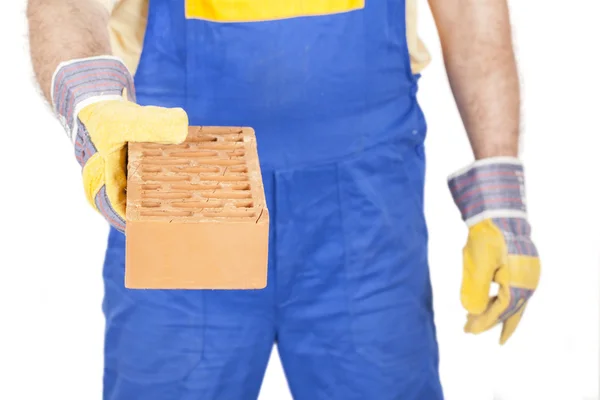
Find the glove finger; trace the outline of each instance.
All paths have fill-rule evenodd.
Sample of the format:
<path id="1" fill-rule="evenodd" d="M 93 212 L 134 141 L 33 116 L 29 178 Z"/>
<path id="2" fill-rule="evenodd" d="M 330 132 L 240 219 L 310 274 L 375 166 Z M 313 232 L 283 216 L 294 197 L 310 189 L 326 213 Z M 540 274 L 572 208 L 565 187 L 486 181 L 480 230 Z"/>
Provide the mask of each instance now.
<path id="1" fill-rule="evenodd" d="M 530 256 L 510 255 L 508 258 L 508 267 L 510 278 L 510 303 L 506 310 L 499 318 L 501 322 L 504 322 L 500 342 L 502 345 L 510 338 L 516 329 L 522 317 L 523 312 L 529 299 L 533 294 L 538 283 L 540 274 L 540 265 L 539 258 Z"/>
<path id="2" fill-rule="evenodd" d="M 463 251 L 463 277 L 461 289 L 461 302 L 464 308 L 471 314 L 479 314 L 483 313 L 488 305 L 491 284 L 497 267 L 493 254 L 495 254 L 494 249 L 486 245 L 485 241 L 479 240 L 472 240 L 471 237 Z"/>
<path id="3" fill-rule="evenodd" d="M 149 106 L 142 107 L 135 105 L 136 111 L 129 114 L 133 120 L 129 123 L 124 134 L 124 138 L 126 142 L 148 142 L 170 144 L 178 144 L 182 142 L 186 139 L 188 132 L 188 119 L 187 114 L 182 108 L 168 108 Z M 133 105 L 132 102 L 127 104 Z"/>
<path id="4" fill-rule="evenodd" d="M 121 232 L 125 232 L 125 226 L 126 226 L 124 218 L 122 217 L 112 205 L 109 199 L 107 194 L 107 190 L 106 186 L 102 186 L 98 192 L 95 198 L 95 203 L 98 210 L 111 225 Z"/>
<path id="5" fill-rule="evenodd" d="M 496 274 L 493 280 L 500 284 L 498 295 L 489 299 L 486 310 L 482 313 L 477 315 L 473 314 L 469 314 L 465 328 L 465 332 L 476 334 L 481 333 L 488 330 L 498 323 L 502 314 L 504 313 L 509 306 L 510 302 L 510 289 L 508 283 L 508 270 L 503 266 Z"/>
<path id="6" fill-rule="evenodd" d="M 105 163 L 103 158 L 97 153 L 93 154 L 83 166 L 82 173 L 82 179 L 87 200 L 92 207 L 96 208 L 95 199 L 97 192 L 104 186 L 105 178 Z"/>
<path id="7" fill-rule="evenodd" d="M 112 206 L 107 194 L 107 177 L 115 175 L 109 163 L 97 153 L 88 159 L 83 168 L 82 175 L 85 193 L 89 203 L 112 225 L 120 231 L 124 231 L 125 225 L 124 217 L 118 214 Z M 114 186 L 114 180 L 109 180 L 109 188 Z"/>
<path id="8" fill-rule="evenodd" d="M 520 322 L 524 313 L 526 307 L 526 303 L 524 300 L 523 302 L 516 311 L 509 317 L 505 320 L 503 326 L 500 341 L 501 346 L 506 343 L 508 339 L 512 336 Z"/>
<path id="9" fill-rule="evenodd" d="M 186 112 L 180 108 L 168 108 L 149 106 L 140 106 L 132 102 L 119 100 L 110 100 L 92 104 L 82 109 L 78 114 L 79 118 L 89 133 L 95 147 L 102 153 L 109 153 L 120 150 L 128 142 L 148 142 L 170 144 L 177 144 L 183 142 L 187 136 L 188 130 L 188 118 Z"/>
<path id="10" fill-rule="evenodd" d="M 127 182 L 126 177 L 126 148 L 122 148 L 121 150 L 108 154 L 105 159 L 105 184 L 96 197 L 96 204 L 98 208 L 109 222 L 119 230 L 124 230 L 125 226 L 126 208 L 126 186 Z"/>

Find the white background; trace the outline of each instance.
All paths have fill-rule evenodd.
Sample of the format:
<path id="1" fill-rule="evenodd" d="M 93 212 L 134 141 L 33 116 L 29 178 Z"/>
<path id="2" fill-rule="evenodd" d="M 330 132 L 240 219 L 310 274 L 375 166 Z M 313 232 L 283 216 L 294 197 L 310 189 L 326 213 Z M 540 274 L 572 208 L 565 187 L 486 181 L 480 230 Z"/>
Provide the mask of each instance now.
<path id="1" fill-rule="evenodd" d="M 584 400 L 598 399 L 598 348 L 600 237 L 600 79 L 598 3 L 592 0 L 548 1 L 511 1 L 518 57 L 524 88 L 523 156 L 527 172 L 530 218 L 543 263 L 543 274 L 540 286 L 515 337 L 501 349 L 497 344 L 499 330 L 475 338 L 462 333 L 464 318 L 458 295 L 461 273 L 461 251 L 466 232 L 446 188 L 445 179 L 449 173 L 471 161 L 470 151 L 445 78 L 435 27 L 425 3 L 421 5 L 420 32 L 435 59 L 423 75 L 420 98 L 429 120 L 427 194 L 427 210 L 431 239 L 431 265 L 441 356 L 441 372 L 447 400 Z M 24 0 L 3 1 L 0 11 L 1 79 L 0 221 L 2 230 L 0 245 L 0 399 L 13 400 L 53 399 L 60 400 L 100 399 L 101 388 L 103 333 L 101 267 L 107 231 L 104 221 L 90 209 L 84 198 L 79 169 L 65 135 L 36 93 L 27 54 Z M 261 400 L 290 400 L 287 386 L 275 351 L 264 381 Z"/>

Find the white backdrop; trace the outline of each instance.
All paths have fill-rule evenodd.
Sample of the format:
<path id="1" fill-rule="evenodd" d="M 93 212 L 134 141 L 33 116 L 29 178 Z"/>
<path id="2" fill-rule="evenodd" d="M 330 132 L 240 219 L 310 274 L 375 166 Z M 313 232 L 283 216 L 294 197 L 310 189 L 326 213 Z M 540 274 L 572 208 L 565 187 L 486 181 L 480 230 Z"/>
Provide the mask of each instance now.
<path id="1" fill-rule="evenodd" d="M 425 3 L 421 4 L 420 31 L 435 59 L 423 76 L 420 98 L 429 120 L 427 152 L 429 162 L 426 189 L 431 241 L 431 265 L 441 356 L 441 372 L 447 400 L 585 400 L 598 399 L 598 355 L 600 235 L 600 116 L 599 3 L 591 0 L 545 1 L 511 2 L 519 63 L 524 87 L 524 119 L 523 156 L 527 172 L 530 218 L 543 263 L 542 282 L 515 337 L 503 349 L 497 345 L 499 331 L 476 337 L 463 334 L 464 315 L 459 300 L 462 247 L 467 233 L 445 185 L 445 176 L 473 159 L 445 77 L 435 26 Z M 2 237 L 0 244 L 0 400 L 92 400 L 101 398 L 103 330 L 101 268 L 107 231 L 104 221 L 87 206 L 80 181 L 80 171 L 65 135 L 35 91 L 27 50 L 24 0 L 12 0 L 0 5 L 0 72 L 2 135 L 0 158 L 0 202 Z M 275 351 L 264 381 L 260 400 L 287 400 L 291 398 Z"/>

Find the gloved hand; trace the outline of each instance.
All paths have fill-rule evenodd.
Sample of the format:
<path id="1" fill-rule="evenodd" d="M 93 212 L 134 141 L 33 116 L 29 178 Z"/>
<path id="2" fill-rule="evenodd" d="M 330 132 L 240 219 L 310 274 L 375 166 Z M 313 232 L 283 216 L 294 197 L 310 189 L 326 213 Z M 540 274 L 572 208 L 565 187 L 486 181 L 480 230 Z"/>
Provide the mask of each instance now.
<path id="1" fill-rule="evenodd" d="M 500 323 L 504 324 L 499 343 L 504 344 L 514 332 L 521 319 L 528 302 L 537 287 L 540 274 L 540 262 L 536 248 L 530 237 L 530 227 L 527 220 L 524 186 L 523 168 L 518 159 L 509 157 L 497 157 L 477 161 L 465 170 L 460 171 L 449 178 L 449 187 L 455 202 L 469 228 L 468 241 L 463 250 L 463 279 L 461 291 L 461 301 L 468 313 L 465 332 L 477 334 L 485 331 Z M 493 281 L 500 286 L 497 296 L 490 297 L 490 288 Z"/>
<path id="2" fill-rule="evenodd" d="M 83 179 L 86 196 L 91 205 L 105 217 L 114 227 L 123 232 L 125 227 L 127 142 L 181 143 L 185 140 L 188 130 L 188 120 L 186 112 L 179 108 L 170 108 L 135 105 L 135 94 L 133 80 L 125 65 L 117 58 L 105 56 L 74 60 L 60 64 L 54 74 L 52 82 L 52 95 L 53 107 L 75 147 L 76 157 L 82 167 Z"/>

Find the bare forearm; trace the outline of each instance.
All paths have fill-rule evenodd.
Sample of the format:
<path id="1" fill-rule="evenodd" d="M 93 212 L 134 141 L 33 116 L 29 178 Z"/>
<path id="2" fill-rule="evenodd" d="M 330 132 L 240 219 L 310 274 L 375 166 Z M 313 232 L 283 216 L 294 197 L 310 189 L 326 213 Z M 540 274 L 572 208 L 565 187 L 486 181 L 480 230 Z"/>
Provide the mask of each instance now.
<path id="1" fill-rule="evenodd" d="M 31 58 L 36 77 L 46 99 L 51 102 L 50 87 L 53 73 L 61 62 L 73 59 L 110 54 L 111 50 L 107 28 L 108 12 L 97 0 L 28 0 L 27 16 L 29 23 L 29 34 Z"/>
<path id="2" fill-rule="evenodd" d="M 520 99 L 518 75 L 513 51 L 509 15 L 506 0 L 429 0 L 440 36 L 448 78 L 474 153 L 477 159 L 498 156 L 518 156 L 520 116 Z"/>

